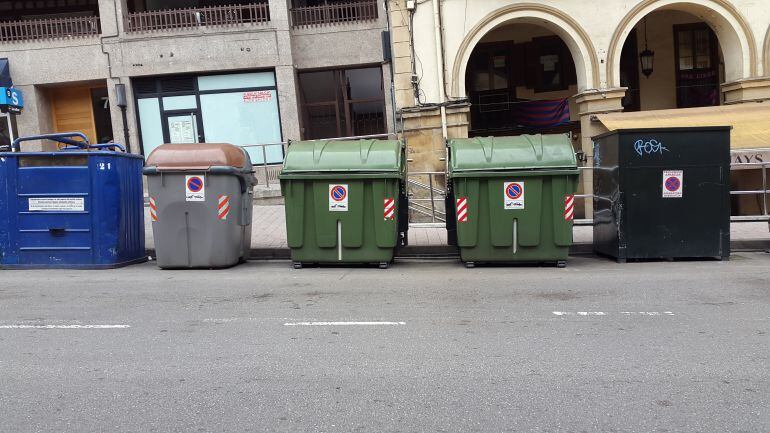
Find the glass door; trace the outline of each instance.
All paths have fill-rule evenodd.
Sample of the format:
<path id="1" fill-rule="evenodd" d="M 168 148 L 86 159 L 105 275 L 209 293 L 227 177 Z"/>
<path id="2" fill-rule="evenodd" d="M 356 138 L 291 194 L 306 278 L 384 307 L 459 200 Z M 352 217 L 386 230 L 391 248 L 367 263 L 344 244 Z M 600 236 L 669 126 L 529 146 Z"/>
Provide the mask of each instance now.
<path id="1" fill-rule="evenodd" d="M 166 143 L 198 143 L 205 142 L 200 121 L 200 114 L 198 110 L 182 113 L 165 113 L 166 139 Z"/>

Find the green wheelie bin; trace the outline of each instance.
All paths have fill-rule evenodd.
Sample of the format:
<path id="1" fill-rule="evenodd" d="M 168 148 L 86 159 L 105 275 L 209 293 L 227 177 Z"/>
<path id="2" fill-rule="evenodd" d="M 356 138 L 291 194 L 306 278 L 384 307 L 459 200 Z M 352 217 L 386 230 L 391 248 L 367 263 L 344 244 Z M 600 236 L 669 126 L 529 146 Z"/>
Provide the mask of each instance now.
<path id="1" fill-rule="evenodd" d="M 456 139 L 449 141 L 449 184 L 447 225 L 449 241 L 458 245 L 462 260 L 469 268 L 478 263 L 548 262 L 564 268 L 572 241 L 572 230 L 575 206 L 574 196 L 579 174 L 574 150 L 568 135 L 526 135 L 511 137 Z"/>
<path id="2" fill-rule="evenodd" d="M 315 141 L 293 142 L 289 145 L 282 172 L 279 177 L 285 203 L 287 238 L 295 268 L 315 264 L 375 264 L 385 269 L 393 259 L 396 247 L 406 245 L 408 225 L 408 205 L 405 192 L 406 169 L 405 148 L 403 142 L 390 140 L 360 140 L 356 141 Z"/>

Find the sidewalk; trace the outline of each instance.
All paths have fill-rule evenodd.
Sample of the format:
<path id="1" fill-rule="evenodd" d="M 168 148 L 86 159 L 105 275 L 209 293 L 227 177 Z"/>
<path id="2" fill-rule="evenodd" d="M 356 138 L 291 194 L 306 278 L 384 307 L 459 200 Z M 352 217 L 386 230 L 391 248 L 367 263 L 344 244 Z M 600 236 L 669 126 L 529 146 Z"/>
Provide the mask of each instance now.
<path id="1" fill-rule="evenodd" d="M 288 248 L 286 240 L 285 214 L 283 205 L 254 205 L 252 236 L 252 249 L 284 249 Z M 743 222 L 731 224 L 731 241 L 770 241 L 770 233 L 767 222 Z M 447 239 L 446 230 L 442 228 L 410 228 L 409 233 L 409 243 L 413 246 L 437 246 L 446 245 Z M 579 244 L 587 244 L 592 242 L 592 227 L 588 226 L 574 227 L 574 243 Z M 145 206 L 146 244 L 147 249 L 154 249 L 151 224 L 149 216 L 149 208 Z"/>

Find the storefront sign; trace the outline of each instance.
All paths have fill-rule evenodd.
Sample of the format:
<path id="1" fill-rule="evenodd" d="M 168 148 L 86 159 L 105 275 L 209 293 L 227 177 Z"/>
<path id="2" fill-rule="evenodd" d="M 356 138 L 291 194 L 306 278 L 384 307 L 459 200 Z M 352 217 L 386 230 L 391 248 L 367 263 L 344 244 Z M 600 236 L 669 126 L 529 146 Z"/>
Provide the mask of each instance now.
<path id="1" fill-rule="evenodd" d="M 736 170 L 761 169 L 761 163 L 768 163 L 770 168 L 770 149 L 752 149 L 750 150 L 735 150 L 731 152 L 731 170 Z"/>
<path id="2" fill-rule="evenodd" d="M 24 104 L 22 93 L 19 89 L 0 87 L 0 111 L 18 114 L 22 111 Z"/>
<path id="3" fill-rule="evenodd" d="M 258 102 L 271 101 L 272 99 L 272 91 L 268 90 L 263 90 L 259 91 L 253 91 L 243 92 L 243 102 L 248 103 Z"/>

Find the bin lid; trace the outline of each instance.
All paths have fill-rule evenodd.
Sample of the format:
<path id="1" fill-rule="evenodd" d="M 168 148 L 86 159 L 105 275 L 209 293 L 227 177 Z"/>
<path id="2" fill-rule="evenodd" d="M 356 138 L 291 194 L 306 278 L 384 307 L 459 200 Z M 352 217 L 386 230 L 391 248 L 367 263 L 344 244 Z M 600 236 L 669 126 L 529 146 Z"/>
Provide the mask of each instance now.
<path id="1" fill-rule="evenodd" d="M 395 140 L 368 140 L 346 141 L 318 140 L 320 141 L 308 141 L 292 142 L 288 149 L 281 175 L 319 174 L 344 173 L 369 173 L 394 174 L 399 175 L 403 170 L 405 162 L 403 160 L 403 142 Z"/>
<path id="2" fill-rule="evenodd" d="M 552 135 L 525 135 L 509 137 L 483 137 L 464 139 L 451 139 L 448 144 L 450 153 L 450 172 L 467 172 L 544 169 L 577 169 L 577 163 L 570 137 L 565 134 L 554 134 Z"/>
<path id="3" fill-rule="evenodd" d="M 146 167 L 154 167 L 160 170 L 173 170 L 177 171 L 190 170 L 207 170 L 213 167 L 233 167 L 251 171 L 251 163 L 246 153 L 241 147 L 225 143 L 191 143 L 189 144 L 164 144 L 157 147 L 148 157 L 146 163 Z"/>

